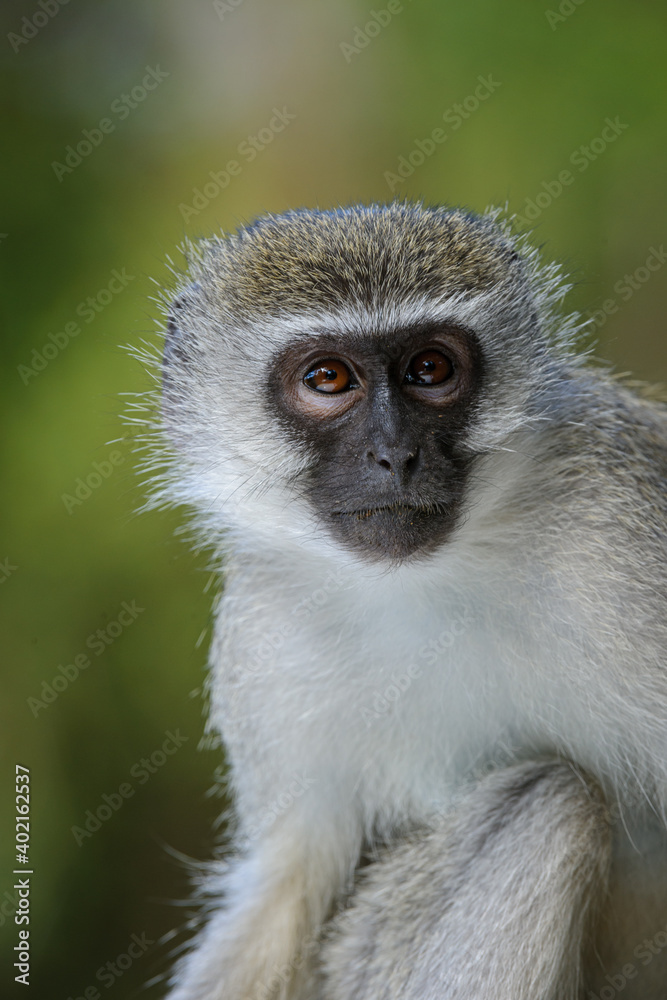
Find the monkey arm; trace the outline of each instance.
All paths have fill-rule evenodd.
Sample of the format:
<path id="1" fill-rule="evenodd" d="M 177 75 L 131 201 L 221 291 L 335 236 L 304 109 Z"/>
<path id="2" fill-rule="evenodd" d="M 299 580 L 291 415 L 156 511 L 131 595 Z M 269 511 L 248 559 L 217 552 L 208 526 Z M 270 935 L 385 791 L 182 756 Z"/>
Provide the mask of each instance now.
<path id="1" fill-rule="evenodd" d="M 222 901 L 221 907 L 212 914 L 194 949 L 177 970 L 169 1000 L 266 1000 L 277 996 L 302 997 L 310 979 L 313 957 L 319 949 L 319 932 L 330 911 L 333 899 L 354 866 L 359 847 L 350 843 L 348 856 L 343 859 L 341 830 L 330 836 L 334 823 L 317 831 L 302 812 L 297 811 L 279 818 L 276 825 L 242 857 L 235 860 L 225 874 L 209 887 L 209 892 Z"/>
<path id="2" fill-rule="evenodd" d="M 333 923 L 334 930 L 323 950 L 325 981 L 323 1000 L 549 1000 L 575 1000 L 582 987 L 582 956 L 608 880 L 610 857 L 609 824 L 599 790 L 567 763 L 528 763 L 507 768 L 483 780 L 439 827 L 393 851 L 370 869 L 350 908 Z"/>

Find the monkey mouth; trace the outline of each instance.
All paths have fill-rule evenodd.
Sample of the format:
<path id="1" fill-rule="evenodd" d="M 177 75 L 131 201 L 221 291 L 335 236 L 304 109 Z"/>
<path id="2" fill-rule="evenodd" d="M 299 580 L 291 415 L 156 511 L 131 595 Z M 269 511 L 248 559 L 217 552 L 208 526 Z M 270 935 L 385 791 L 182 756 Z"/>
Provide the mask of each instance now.
<path id="1" fill-rule="evenodd" d="M 443 499 L 431 500 L 413 495 L 402 500 L 370 503 L 366 505 L 326 511 L 326 517 L 332 534 L 347 547 L 360 552 L 372 560 L 399 563 L 407 559 L 421 555 L 430 555 L 447 540 L 456 523 L 458 508 L 455 497 L 448 502 Z"/>
<path id="2" fill-rule="evenodd" d="M 405 517 L 411 515 L 433 513 L 435 509 L 429 505 L 422 505 L 410 504 L 402 502 L 393 502 L 395 503 L 381 505 L 373 507 L 362 508 L 346 511 L 333 511 L 335 517 L 353 517 L 360 521 L 382 514 L 394 514 Z"/>

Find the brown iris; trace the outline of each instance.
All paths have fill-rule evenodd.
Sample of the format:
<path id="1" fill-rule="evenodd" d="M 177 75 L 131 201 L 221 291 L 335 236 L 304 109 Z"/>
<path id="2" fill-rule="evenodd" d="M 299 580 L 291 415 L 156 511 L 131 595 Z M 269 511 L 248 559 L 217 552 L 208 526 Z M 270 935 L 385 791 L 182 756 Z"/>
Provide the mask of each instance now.
<path id="1" fill-rule="evenodd" d="M 317 363 L 303 378 L 304 384 L 314 391 L 332 394 L 341 392 L 352 387 L 352 376 L 346 365 L 342 361 L 331 359 L 326 359 Z"/>
<path id="2" fill-rule="evenodd" d="M 425 350 L 414 356 L 409 363 L 405 378 L 408 383 L 422 385 L 435 385 L 443 382 L 453 375 L 453 364 L 444 354 L 435 350 Z"/>

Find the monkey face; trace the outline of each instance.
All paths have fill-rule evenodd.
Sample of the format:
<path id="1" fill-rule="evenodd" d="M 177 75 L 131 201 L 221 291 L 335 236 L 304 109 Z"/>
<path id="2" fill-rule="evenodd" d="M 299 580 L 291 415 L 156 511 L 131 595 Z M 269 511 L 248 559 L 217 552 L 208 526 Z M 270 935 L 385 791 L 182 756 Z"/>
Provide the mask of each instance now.
<path id="1" fill-rule="evenodd" d="M 278 412 L 287 431 L 313 458 L 300 478 L 300 487 L 329 533 L 344 546 L 359 551 L 367 558 L 397 560 L 433 551 L 449 537 L 459 518 L 471 457 L 462 446 L 482 386 L 484 363 L 479 343 L 471 331 L 436 323 L 418 325 L 379 336 L 363 334 L 342 336 L 322 334 L 290 345 L 273 359 L 269 380 L 272 411 Z"/>
<path id="2" fill-rule="evenodd" d="M 160 415 L 166 454 L 165 490 L 154 489 L 154 498 L 192 504 L 208 537 L 220 537 L 220 546 L 285 542 L 317 557 L 401 562 L 429 556 L 455 537 L 470 512 L 480 510 L 477 459 L 507 445 L 510 436 L 533 421 L 552 418 L 549 390 L 560 351 L 565 359 L 573 327 L 560 318 L 551 288 L 542 286 L 536 257 L 520 254 L 510 238 L 489 220 L 479 220 L 458 211 L 395 204 L 330 212 L 304 211 L 262 219 L 237 233 L 192 247 L 188 272 L 170 303 L 162 365 Z M 150 469 L 159 468 L 159 448 Z"/>

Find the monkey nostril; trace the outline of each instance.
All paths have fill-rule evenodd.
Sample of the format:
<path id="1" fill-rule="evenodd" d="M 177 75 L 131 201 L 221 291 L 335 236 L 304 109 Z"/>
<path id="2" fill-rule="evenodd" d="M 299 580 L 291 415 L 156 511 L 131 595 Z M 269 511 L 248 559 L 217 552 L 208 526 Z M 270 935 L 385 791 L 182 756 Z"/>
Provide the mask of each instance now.
<path id="1" fill-rule="evenodd" d="M 419 448 L 414 449 L 416 450 L 403 455 L 396 456 L 393 461 L 385 457 L 381 457 L 372 451 L 368 451 L 367 456 L 370 460 L 393 475 L 395 471 L 403 470 L 404 472 L 413 473 L 418 465 L 419 455 Z"/>
<path id="2" fill-rule="evenodd" d="M 378 457 L 372 450 L 368 450 L 367 456 L 370 461 L 375 463 L 379 465 L 388 471 L 392 472 L 392 466 L 390 461 L 386 458 Z"/>

